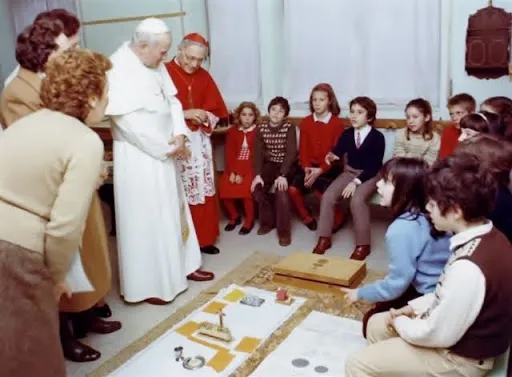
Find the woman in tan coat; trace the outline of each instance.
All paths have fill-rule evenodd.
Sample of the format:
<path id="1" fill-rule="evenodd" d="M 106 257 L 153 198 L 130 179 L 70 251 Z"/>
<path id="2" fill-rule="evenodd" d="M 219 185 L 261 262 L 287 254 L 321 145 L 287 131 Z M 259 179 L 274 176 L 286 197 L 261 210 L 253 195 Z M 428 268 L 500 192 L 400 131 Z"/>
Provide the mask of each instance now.
<path id="1" fill-rule="evenodd" d="M 109 307 L 104 303 L 103 298 L 111 288 L 111 275 L 107 236 L 99 198 L 95 193 L 88 216 L 83 240 L 81 256 L 85 271 L 95 289 L 89 293 L 77 293 L 71 298 L 63 297 L 60 303 L 61 319 L 61 339 L 66 359 L 78 362 L 94 361 L 102 355 L 90 347 L 77 341 L 75 337 L 84 337 L 86 332 L 109 333 L 118 330 L 122 325 L 118 322 L 101 321 L 96 315 L 107 317 L 111 315 Z M 64 51 L 77 47 L 80 23 L 75 16 L 64 10 L 53 10 L 39 15 L 33 24 L 27 27 L 17 40 L 16 57 L 21 66 L 17 75 L 0 95 L 0 111 L 3 124 L 8 128 L 18 120 L 36 111 L 41 108 L 40 90 L 46 64 Z M 74 334 L 70 326 L 68 319 L 71 319 L 74 330 Z M 99 302 L 101 307 L 91 310 Z"/>
<path id="2" fill-rule="evenodd" d="M 17 376 L 64 377 L 66 373 L 59 335 L 57 304 L 63 296 L 72 297 L 67 281 L 68 271 L 78 249 L 91 203 L 102 169 L 103 145 L 98 135 L 88 128 L 101 120 L 108 102 L 106 73 L 111 67 L 109 60 L 102 55 L 85 50 L 70 50 L 49 62 L 41 90 L 42 109 L 21 119 L 5 131 L 0 139 L 0 260 L 0 284 L 2 295 L 0 310 L 0 324 L 1 344 L 9 345 L 0 349 L 0 376 Z"/>

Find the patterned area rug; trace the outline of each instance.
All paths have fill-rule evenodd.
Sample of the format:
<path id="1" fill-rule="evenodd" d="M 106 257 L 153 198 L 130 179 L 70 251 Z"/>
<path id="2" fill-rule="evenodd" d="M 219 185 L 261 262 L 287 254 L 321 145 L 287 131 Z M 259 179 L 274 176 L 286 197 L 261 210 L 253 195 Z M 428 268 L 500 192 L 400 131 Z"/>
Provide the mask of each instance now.
<path id="1" fill-rule="evenodd" d="M 271 291 L 275 291 L 278 287 L 272 280 L 273 273 L 272 266 L 279 262 L 283 257 L 261 252 L 255 252 L 236 268 L 221 279 L 211 287 L 203 291 L 189 303 L 181 308 L 168 318 L 92 372 L 88 377 L 104 377 L 116 370 L 133 356 L 162 335 L 175 325 L 212 298 L 223 288 L 233 283 L 240 285 L 247 285 Z M 267 355 L 273 351 L 309 313 L 314 310 L 338 316 L 361 320 L 365 312 L 370 309 L 371 304 L 361 303 L 347 307 L 339 296 L 293 287 L 287 287 L 292 296 L 299 296 L 307 298 L 306 303 L 286 322 L 239 368 L 231 375 L 235 377 L 242 377 L 249 376 Z M 383 277 L 384 273 L 368 270 L 364 283 L 372 282 Z"/>

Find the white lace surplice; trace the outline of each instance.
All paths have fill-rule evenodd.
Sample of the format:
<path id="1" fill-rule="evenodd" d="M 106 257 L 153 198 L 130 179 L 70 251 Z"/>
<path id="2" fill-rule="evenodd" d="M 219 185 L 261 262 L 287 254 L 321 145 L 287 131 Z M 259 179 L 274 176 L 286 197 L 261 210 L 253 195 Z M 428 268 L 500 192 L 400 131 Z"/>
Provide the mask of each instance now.
<path id="1" fill-rule="evenodd" d="M 189 205 L 196 205 L 205 203 L 205 197 L 210 197 L 215 196 L 215 177 L 212 148 L 210 139 L 210 135 L 218 122 L 219 118 L 207 111 L 208 119 L 207 123 L 209 132 L 205 131 L 202 127 L 191 133 L 187 145 L 191 152 L 191 156 L 186 160 L 180 159 L 181 178 L 187 199 Z"/>

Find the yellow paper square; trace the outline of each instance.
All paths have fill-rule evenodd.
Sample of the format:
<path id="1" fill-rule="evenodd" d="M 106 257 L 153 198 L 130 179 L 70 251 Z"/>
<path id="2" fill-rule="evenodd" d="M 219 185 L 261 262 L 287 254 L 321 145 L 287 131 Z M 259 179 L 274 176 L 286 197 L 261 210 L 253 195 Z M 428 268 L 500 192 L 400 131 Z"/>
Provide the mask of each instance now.
<path id="1" fill-rule="evenodd" d="M 216 314 L 221 310 L 225 308 L 227 304 L 215 301 L 214 301 L 210 303 L 202 310 L 202 311 L 207 313 Z"/>
<path id="2" fill-rule="evenodd" d="M 236 302 L 245 297 L 246 295 L 243 291 L 237 288 L 236 288 L 222 298 L 225 300 L 231 302 Z"/>
<path id="3" fill-rule="evenodd" d="M 199 325 L 198 323 L 193 321 L 189 321 L 181 326 L 176 330 L 176 332 L 186 337 L 190 336 L 191 335 L 199 329 Z"/>
<path id="4" fill-rule="evenodd" d="M 261 339 L 256 338 L 252 337 L 244 337 L 239 343 L 235 349 L 236 351 L 241 352 L 250 353 L 254 352 L 261 342 Z"/>
<path id="5" fill-rule="evenodd" d="M 231 362 L 235 357 L 235 355 L 225 351 L 218 351 L 214 357 L 206 364 L 211 367 L 218 373 L 220 373 L 226 369 L 226 368 Z"/>

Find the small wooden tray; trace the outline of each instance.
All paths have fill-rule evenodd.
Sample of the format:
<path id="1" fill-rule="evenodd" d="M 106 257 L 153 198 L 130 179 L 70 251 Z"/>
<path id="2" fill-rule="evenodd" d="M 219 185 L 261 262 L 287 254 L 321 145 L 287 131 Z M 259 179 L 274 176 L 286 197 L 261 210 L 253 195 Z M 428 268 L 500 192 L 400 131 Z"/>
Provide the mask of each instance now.
<path id="1" fill-rule="evenodd" d="M 310 253 L 298 252 L 294 252 L 273 267 L 274 274 L 273 280 L 280 283 L 323 292 L 337 293 L 343 295 L 339 288 L 344 287 L 356 288 L 363 281 L 366 276 L 366 263 L 363 261 L 359 261 L 332 256 L 318 255 Z"/>

